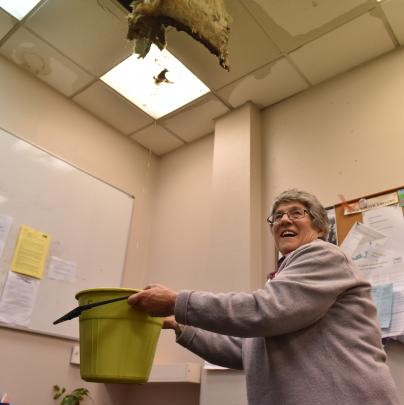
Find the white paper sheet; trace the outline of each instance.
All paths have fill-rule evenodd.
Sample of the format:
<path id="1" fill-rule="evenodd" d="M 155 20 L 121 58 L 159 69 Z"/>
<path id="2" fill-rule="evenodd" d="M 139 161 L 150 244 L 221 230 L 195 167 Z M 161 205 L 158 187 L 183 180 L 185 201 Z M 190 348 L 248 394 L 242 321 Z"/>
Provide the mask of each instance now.
<path id="1" fill-rule="evenodd" d="M 368 249 L 357 256 L 354 259 L 355 262 L 362 271 L 366 274 L 370 273 L 383 272 L 389 272 L 389 269 L 394 266 L 399 265 L 404 263 L 404 257 L 401 252 L 396 252 L 386 249 L 382 246 L 376 245 L 370 245 Z M 403 276 L 404 274 L 404 265 L 403 268 Z"/>
<path id="2" fill-rule="evenodd" d="M 77 264 L 76 262 L 64 260 L 55 256 L 51 256 L 49 260 L 48 269 L 48 278 L 65 281 L 72 283 L 76 280 L 75 279 Z"/>
<path id="3" fill-rule="evenodd" d="M 404 220 L 402 208 L 398 206 L 389 206 L 367 211 L 363 213 L 363 220 L 364 224 L 386 235 L 388 238 L 384 246 L 387 249 L 399 252 L 403 251 L 404 243 Z"/>
<path id="4" fill-rule="evenodd" d="M 380 270 L 379 268 L 375 269 L 367 270 L 362 270 L 363 273 L 366 279 L 373 285 L 383 284 L 388 283 L 404 283 L 404 263 L 397 263 L 399 264 L 387 265 Z"/>
<path id="5" fill-rule="evenodd" d="M 366 258 L 368 250 L 375 246 L 383 246 L 387 239 L 386 235 L 374 229 L 359 222 L 356 222 L 352 227 L 345 238 L 340 247 L 347 255 L 355 260 L 358 260 L 362 258 Z"/>
<path id="6" fill-rule="evenodd" d="M 393 295 L 392 318 L 390 327 L 386 330 L 382 330 L 382 337 L 394 337 L 404 335 L 404 286 L 402 283 L 400 286 L 394 285 Z"/>
<path id="7" fill-rule="evenodd" d="M 40 280 L 18 274 L 13 272 L 9 272 L 2 295 L 0 299 L 0 322 L 20 326 L 28 326 L 30 322 L 39 286 Z"/>

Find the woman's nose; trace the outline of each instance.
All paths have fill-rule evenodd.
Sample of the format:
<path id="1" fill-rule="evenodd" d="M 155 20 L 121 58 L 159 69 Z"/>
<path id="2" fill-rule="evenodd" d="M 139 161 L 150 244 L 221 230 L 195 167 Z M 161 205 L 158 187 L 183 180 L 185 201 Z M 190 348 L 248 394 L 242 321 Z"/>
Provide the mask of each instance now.
<path id="1" fill-rule="evenodd" d="M 287 212 L 285 212 L 280 219 L 279 222 L 280 223 L 288 222 L 288 223 L 292 222 L 290 218 L 289 217 Z"/>

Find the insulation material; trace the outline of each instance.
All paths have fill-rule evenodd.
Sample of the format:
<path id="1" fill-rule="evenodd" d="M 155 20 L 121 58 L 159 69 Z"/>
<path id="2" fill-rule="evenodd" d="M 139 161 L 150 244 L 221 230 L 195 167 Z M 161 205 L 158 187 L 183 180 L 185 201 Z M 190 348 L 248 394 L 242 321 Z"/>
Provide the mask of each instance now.
<path id="1" fill-rule="evenodd" d="M 218 57 L 220 65 L 227 70 L 229 70 L 228 54 L 227 50 L 230 28 L 230 17 L 225 8 L 224 0 L 134 0 L 131 5 L 133 11 L 129 16 L 129 24 L 128 39 L 135 41 L 135 52 L 141 57 L 146 56 L 153 42 L 162 50 L 166 45 L 165 30 L 167 26 L 171 26 L 190 35 L 209 49 L 212 53 Z"/>

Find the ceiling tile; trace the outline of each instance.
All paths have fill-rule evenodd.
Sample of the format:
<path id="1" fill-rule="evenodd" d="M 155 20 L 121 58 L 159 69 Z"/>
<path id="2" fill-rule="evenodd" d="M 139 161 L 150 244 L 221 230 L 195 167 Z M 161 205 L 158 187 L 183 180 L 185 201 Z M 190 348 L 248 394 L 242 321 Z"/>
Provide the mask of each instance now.
<path id="1" fill-rule="evenodd" d="M 153 119 L 115 92 L 110 87 L 98 81 L 88 88 L 74 97 L 73 100 L 92 113 L 108 123 L 121 132 L 127 135 L 153 122 Z"/>
<path id="2" fill-rule="evenodd" d="M 388 0 L 390 1 L 385 1 L 380 4 L 397 38 L 401 45 L 404 45 L 404 23 L 403 19 L 404 13 L 404 0 Z"/>
<path id="3" fill-rule="evenodd" d="M 195 102 L 188 105 L 185 109 L 178 112 L 174 115 L 168 118 L 159 121 L 166 127 L 188 142 L 195 140 L 214 131 L 214 119 L 228 112 L 230 110 L 224 104 L 213 95 L 209 94 Z"/>
<path id="4" fill-rule="evenodd" d="M 220 90 L 217 94 L 224 99 L 231 105 L 236 108 L 249 101 L 251 101 L 261 108 L 265 107 L 308 88 L 308 85 L 301 76 L 285 58 L 283 58 L 264 67 L 234 83 Z"/>
<path id="5" fill-rule="evenodd" d="M 0 48 L 0 53 L 21 67 L 29 71 L 48 84 L 67 96 L 71 95 L 93 80 L 95 79 L 44 42 L 25 29 L 21 27 L 11 36 L 10 36 Z"/>
<path id="6" fill-rule="evenodd" d="M 287 52 L 297 48 L 305 43 L 309 42 L 362 14 L 370 9 L 376 7 L 374 2 L 367 0 L 294 0 L 290 1 L 268 0 L 241 0 L 270 37 L 279 47 L 282 51 Z"/>
<path id="7" fill-rule="evenodd" d="M 219 64 L 218 59 L 209 50 L 185 33 L 174 30 L 169 30 L 167 37 L 168 49 L 179 59 L 210 88 L 216 90 L 224 86 L 255 69 L 264 65 L 276 59 L 280 56 L 280 52 L 264 32 L 256 23 L 254 19 L 248 14 L 239 0 L 228 0 L 226 3 L 227 9 L 233 20 L 230 29 L 229 52 L 230 68 L 230 72 L 223 69 Z"/>
<path id="8" fill-rule="evenodd" d="M 48 0 L 42 7 L 27 20 L 26 25 L 32 30 L 85 69 L 97 76 L 102 74 L 119 63 L 132 53 L 132 44 L 126 40 L 127 28 L 127 21 L 125 13 L 110 0 Z"/>
<path id="9" fill-rule="evenodd" d="M 182 142 L 168 131 L 162 127 L 158 125 L 153 124 L 131 135 L 131 138 L 142 145 L 146 148 L 150 150 L 157 155 L 162 155 L 183 145 L 184 143 Z"/>
<path id="10" fill-rule="evenodd" d="M 380 55 L 393 49 L 394 45 L 383 24 L 382 20 L 374 16 L 367 13 L 320 38 L 291 53 L 290 56 L 295 63 L 311 83 L 315 84 L 334 76 Z"/>
<path id="11" fill-rule="evenodd" d="M 13 17 L 8 14 L 2 9 L 0 7 L 0 40 L 6 35 L 17 22 L 17 20 Z"/>

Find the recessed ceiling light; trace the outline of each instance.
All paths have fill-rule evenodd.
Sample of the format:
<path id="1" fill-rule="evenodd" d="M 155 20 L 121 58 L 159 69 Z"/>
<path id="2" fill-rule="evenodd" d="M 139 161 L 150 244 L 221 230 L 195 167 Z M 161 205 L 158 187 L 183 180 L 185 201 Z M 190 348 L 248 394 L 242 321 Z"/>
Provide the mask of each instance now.
<path id="1" fill-rule="evenodd" d="M 110 86 L 155 119 L 159 118 L 177 109 L 199 97 L 209 92 L 209 88 L 168 51 L 165 49 L 161 51 L 154 44 L 145 58 L 141 59 L 135 53 L 101 77 L 101 80 Z"/>
<path id="2" fill-rule="evenodd" d="M 24 1 L 18 0 L 0 0 L 0 7 L 2 8 L 19 20 L 23 19 L 40 1 L 41 0 L 22 0 Z"/>

